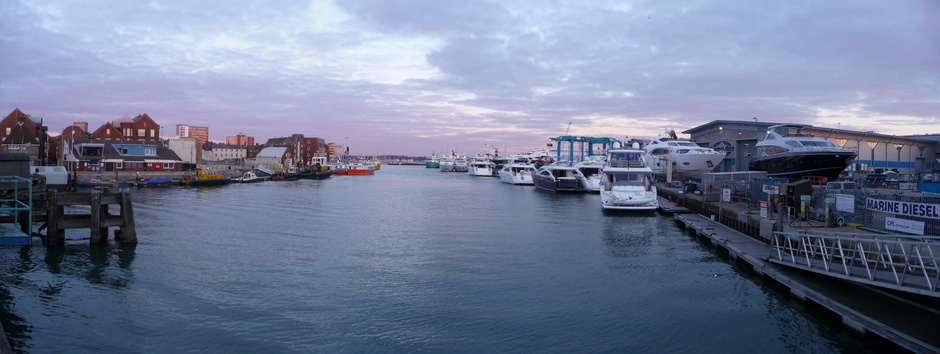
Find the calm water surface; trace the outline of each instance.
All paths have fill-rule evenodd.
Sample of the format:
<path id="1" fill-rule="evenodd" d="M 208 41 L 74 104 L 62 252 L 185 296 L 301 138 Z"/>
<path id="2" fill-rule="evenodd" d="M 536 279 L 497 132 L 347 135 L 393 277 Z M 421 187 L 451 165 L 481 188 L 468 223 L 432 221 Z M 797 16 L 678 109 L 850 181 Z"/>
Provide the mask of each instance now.
<path id="1" fill-rule="evenodd" d="M 135 190 L 134 194 L 139 245 L 131 249 L 113 245 L 89 249 L 86 231 L 69 232 L 69 247 L 51 251 L 40 246 L 0 248 L 0 319 L 15 350 L 34 352 L 357 352 L 362 351 L 517 352 L 864 352 L 869 349 L 842 330 L 839 324 L 792 303 L 788 295 L 758 279 L 691 238 L 669 216 L 602 213 L 598 195 L 545 193 L 530 186 L 513 186 L 488 178 L 407 166 L 385 166 L 373 176 L 337 176 L 323 181 L 270 182 L 198 189 L 176 187 Z"/>

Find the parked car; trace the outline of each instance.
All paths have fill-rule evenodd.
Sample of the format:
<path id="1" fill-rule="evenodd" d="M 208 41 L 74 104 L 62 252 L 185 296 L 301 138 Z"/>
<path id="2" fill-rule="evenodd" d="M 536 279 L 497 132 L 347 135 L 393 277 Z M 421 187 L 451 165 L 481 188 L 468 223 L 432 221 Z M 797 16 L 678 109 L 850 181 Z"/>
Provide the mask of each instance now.
<path id="1" fill-rule="evenodd" d="M 826 189 L 827 195 L 836 194 L 855 194 L 855 192 L 861 189 L 859 185 L 855 182 L 847 181 L 835 181 L 833 182 L 827 182 Z"/>

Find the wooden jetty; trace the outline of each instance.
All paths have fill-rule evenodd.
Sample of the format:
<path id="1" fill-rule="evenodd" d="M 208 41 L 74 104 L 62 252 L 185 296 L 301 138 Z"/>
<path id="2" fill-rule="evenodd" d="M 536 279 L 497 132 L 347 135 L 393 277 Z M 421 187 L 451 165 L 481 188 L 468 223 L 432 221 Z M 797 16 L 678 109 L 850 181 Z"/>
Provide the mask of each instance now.
<path id="1" fill-rule="evenodd" d="M 697 239 L 705 240 L 712 247 L 726 253 L 733 262 L 749 264 L 758 277 L 771 279 L 788 289 L 795 299 L 804 303 L 813 303 L 841 317 L 842 324 L 851 331 L 863 336 L 867 333 L 877 335 L 913 352 L 940 352 L 940 338 L 936 334 L 936 324 L 940 322 L 940 312 L 916 302 L 901 299 L 896 295 L 872 286 L 816 274 L 771 263 L 770 259 L 771 245 L 760 235 L 764 225 L 757 226 L 745 211 L 733 211 L 720 218 L 716 205 L 704 201 L 683 196 L 681 203 L 693 210 L 707 212 L 709 217 L 700 214 L 678 213 L 674 216 L 677 223 L 688 230 Z M 674 191 L 665 189 L 663 194 L 676 196 Z M 719 220 L 730 222 L 730 226 L 723 224 Z"/>
<path id="2" fill-rule="evenodd" d="M 46 242 L 47 246 L 65 245 L 65 229 L 90 229 L 90 244 L 99 244 L 107 241 L 109 228 L 114 227 L 119 228 L 114 231 L 115 239 L 123 243 L 137 243 L 137 237 L 135 227 L 131 197 L 127 190 L 116 192 L 106 189 L 87 192 L 57 192 L 51 189 L 48 194 L 48 206 L 45 218 L 47 225 Z M 65 206 L 87 206 L 91 208 L 89 214 L 65 214 Z M 115 215 L 110 212 L 110 205 L 119 205 L 119 213 Z M 41 215 L 37 221 L 43 221 Z"/>

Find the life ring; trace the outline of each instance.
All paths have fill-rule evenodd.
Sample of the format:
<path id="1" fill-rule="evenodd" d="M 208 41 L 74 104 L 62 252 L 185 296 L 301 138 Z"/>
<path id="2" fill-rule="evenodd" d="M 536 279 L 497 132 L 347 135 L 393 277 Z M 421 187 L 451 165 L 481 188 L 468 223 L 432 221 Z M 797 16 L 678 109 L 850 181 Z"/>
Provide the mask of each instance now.
<path id="1" fill-rule="evenodd" d="M 836 220 L 837 227 L 838 226 L 845 226 L 845 221 L 844 217 L 838 217 Z"/>
<path id="2" fill-rule="evenodd" d="M 708 193 L 713 193 L 714 191 L 714 186 L 710 184 L 711 185 L 708 185 L 706 189 Z"/>

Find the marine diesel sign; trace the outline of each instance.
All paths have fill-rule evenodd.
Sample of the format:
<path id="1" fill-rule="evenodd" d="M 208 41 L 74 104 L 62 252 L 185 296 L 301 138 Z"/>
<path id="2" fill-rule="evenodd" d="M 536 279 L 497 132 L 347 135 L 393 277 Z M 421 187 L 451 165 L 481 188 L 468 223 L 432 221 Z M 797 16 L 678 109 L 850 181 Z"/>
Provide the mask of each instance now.
<path id="1" fill-rule="evenodd" d="M 940 205 L 934 204 L 928 204 L 897 201 L 883 200 L 868 198 L 866 202 L 867 209 L 870 210 L 922 218 L 940 219 Z"/>

